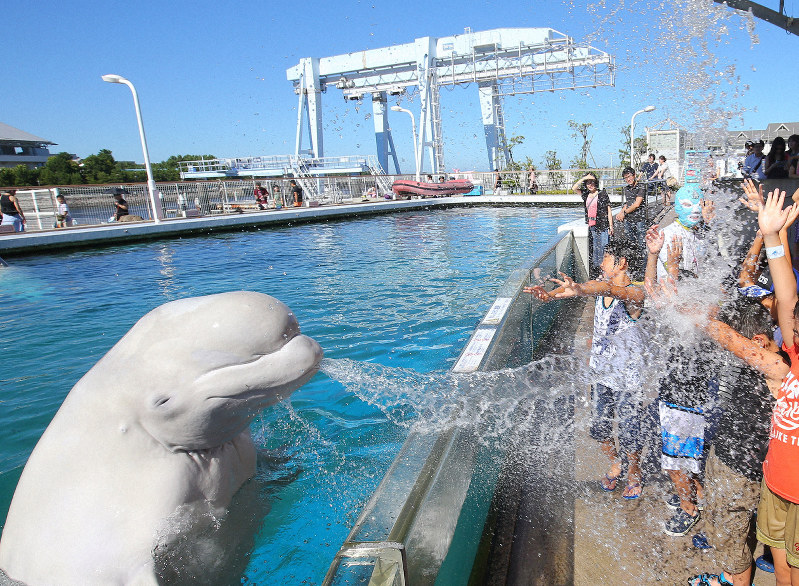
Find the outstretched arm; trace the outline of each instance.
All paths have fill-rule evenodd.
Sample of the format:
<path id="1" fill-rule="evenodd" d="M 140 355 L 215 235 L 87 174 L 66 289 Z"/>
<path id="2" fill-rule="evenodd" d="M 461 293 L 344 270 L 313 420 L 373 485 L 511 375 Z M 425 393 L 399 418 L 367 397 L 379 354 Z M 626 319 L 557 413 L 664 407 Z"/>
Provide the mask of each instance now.
<path id="1" fill-rule="evenodd" d="M 792 268 L 785 254 L 779 251 L 782 246 L 779 234 L 789 217 L 795 213 L 796 203 L 787 209 L 783 209 L 785 193 L 774 190 L 768 194 L 766 201 L 759 209 L 758 220 L 767 250 L 767 255 L 771 274 L 774 284 L 777 306 L 778 322 L 782 331 L 788 347 L 794 346 L 794 310 L 797 300 L 796 282 Z M 769 248 L 775 249 L 771 254 Z"/>
<path id="2" fill-rule="evenodd" d="M 705 323 L 697 325 L 722 347 L 731 352 L 750 366 L 760 372 L 772 383 L 778 383 L 783 379 L 790 369 L 789 365 L 785 363 L 780 355 L 763 348 L 755 341 L 744 336 L 728 325 L 714 318 Z"/>

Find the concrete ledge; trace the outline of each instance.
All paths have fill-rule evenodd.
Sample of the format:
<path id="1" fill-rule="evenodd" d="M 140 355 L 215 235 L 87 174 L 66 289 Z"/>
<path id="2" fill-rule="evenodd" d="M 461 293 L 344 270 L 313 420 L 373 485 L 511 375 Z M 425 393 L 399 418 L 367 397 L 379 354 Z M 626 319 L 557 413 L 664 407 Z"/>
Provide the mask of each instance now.
<path id="1" fill-rule="evenodd" d="M 460 197 L 407 200 L 380 200 L 373 202 L 357 202 L 337 205 L 331 204 L 310 208 L 306 207 L 275 209 L 239 214 L 164 219 L 158 225 L 150 221 L 131 223 L 116 223 L 33 232 L 27 232 L 4 235 L 0 240 L 0 254 L 5 257 L 111 244 L 116 244 L 151 239 L 169 238 L 195 234 L 246 229 L 255 227 L 342 219 L 367 215 L 459 206 L 502 205 L 582 205 L 579 196 L 488 196 Z"/>

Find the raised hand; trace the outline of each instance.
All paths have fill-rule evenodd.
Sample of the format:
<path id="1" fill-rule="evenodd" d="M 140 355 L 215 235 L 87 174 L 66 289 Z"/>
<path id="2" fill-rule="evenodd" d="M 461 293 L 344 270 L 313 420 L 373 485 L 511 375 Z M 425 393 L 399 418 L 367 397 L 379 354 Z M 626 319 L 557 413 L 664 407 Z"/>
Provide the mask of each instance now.
<path id="1" fill-rule="evenodd" d="M 743 181 L 743 186 L 745 198 L 739 198 L 739 201 L 756 214 L 764 204 L 763 193 L 763 187 L 761 183 L 757 188 L 751 179 L 748 178 Z"/>
<path id="2" fill-rule="evenodd" d="M 667 247 L 667 262 L 668 266 L 678 266 L 682 258 L 683 247 L 682 238 L 680 237 L 676 237 L 672 239 Z"/>
<path id="3" fill-rule="evenodd" d="M 783 209 L 784 200 L 786 195 L 784 191 L 775 190 L 769 193 L 763 206 L 759 209 L 758 216 L 758 221 L 761 232 L 765 236 L 778 234 L 783 227 L 792 209 Z"/>
<path id="4" fill-rule="evenodd" d="M 702 216 L 705 223 L 708 224 L 714 219 L 715 215 L 715 205 L 712 200 L 702 199 L 700 203 L 701 207 Z"/>
<path id="5" fill-rule="evenodd" d="M 655 224 L 647 230 L 645 237 L 647 248 L 649 253 L 655 255 L 659 254 L 664 244 L 665 236 L 663 232 L 659 230 L 659 226 Z"/>

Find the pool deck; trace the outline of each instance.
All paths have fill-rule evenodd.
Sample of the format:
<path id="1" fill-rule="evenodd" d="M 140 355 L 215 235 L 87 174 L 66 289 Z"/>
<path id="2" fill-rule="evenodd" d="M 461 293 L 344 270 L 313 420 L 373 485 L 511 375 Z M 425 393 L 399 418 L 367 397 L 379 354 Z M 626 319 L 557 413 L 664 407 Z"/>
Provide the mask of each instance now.
<path id="1" fill-rule="evenodd" d="M 0 234 L 0 257 L 56 252 L 77 248 L 126 243 L 144 240 L 159 239 L 272 226 L 350 218 L 368 215 L 459 206 L 508 205 L 550 206 L 554 205 L 575 206 L 582 204 L 580 196 L 567 194 L 550 196 L 536 195 L 488 195 L 473 197 L 462 196 L 430 199 L 356 201 L 349 203 L 308 207 L 275 209 L 238 214 L 212 215 L 193 218 L 167 218 L 157 224 L 151 221 L 114 223 L 19 233 Z"/>

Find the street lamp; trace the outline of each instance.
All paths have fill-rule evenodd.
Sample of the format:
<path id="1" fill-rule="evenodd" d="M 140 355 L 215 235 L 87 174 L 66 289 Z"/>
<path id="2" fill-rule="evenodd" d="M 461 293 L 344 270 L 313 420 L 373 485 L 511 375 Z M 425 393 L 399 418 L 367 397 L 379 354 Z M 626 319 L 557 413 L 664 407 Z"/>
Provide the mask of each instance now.
<path id="1" fill-rule="evenodd" d="M 413 140 L 416 177 L 416 181 L 420 183 L 420 164 L 421 164 L 417 142 L 417 135 L 415 125 L 415 119 L 412 112 L 397 105 L 391 107 L 392 111 L 407 113 L 410 116 L 412 124 L 412 128 Z"/>
<path id="2" fill-rule="evenodd" d="M 634 121 L 637 114 L 643 113 L 647 113 L 655 110 L 655 106 L 649 105 L 643 109 L 636 112 L 632 115 L 630 129 L 630 166 L 634 168 L 633 156 L 634 150 Z"/>
<path id="3" fill-rule="evenodd" d="M 152 172 L 145 135 L 137 92 L 133 84 L 128 80 L 121 76 L 113 74 L 102 75 L 102 80 L 106 82 L 123 84 L 128 86 L 132 92 L 137 118 L 145 165 L 147 177 L 147 183 L 153 214 L 153 219 L 155 223 L 159 223 L 162 215 L 160 200 L 157 202 L 155 193 L 156 187 Z"/>

